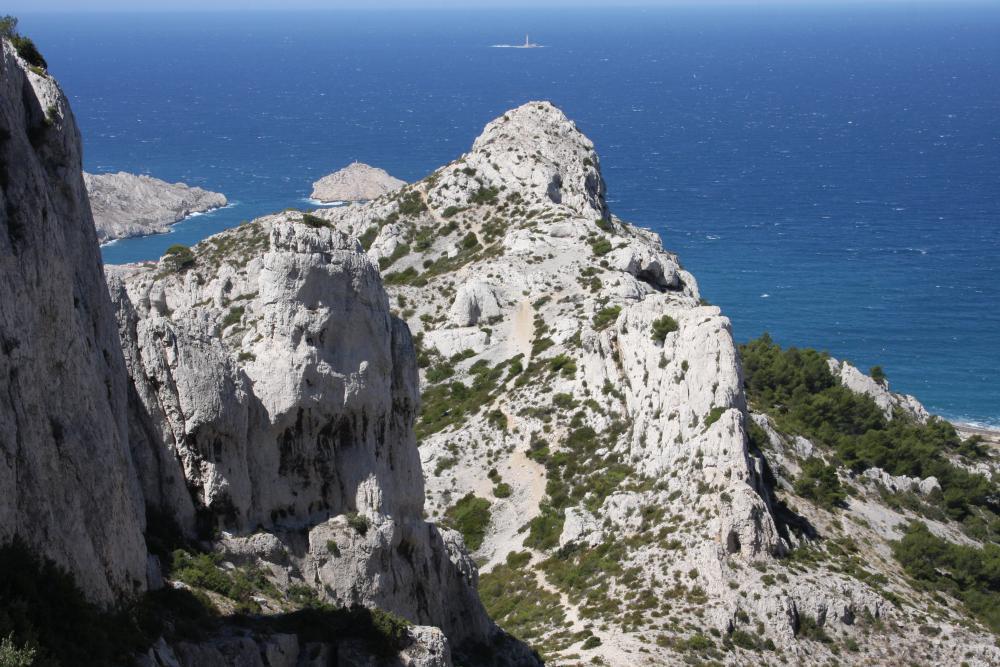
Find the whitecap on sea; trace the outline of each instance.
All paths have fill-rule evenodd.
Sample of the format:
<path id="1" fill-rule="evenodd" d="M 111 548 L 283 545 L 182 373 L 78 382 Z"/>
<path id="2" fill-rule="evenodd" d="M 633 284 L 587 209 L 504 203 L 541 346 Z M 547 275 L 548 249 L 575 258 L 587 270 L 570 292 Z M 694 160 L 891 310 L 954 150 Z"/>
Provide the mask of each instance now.
<path id="1" fill-rule="evenodd" d="M 310 204 L 317 207 L 337 207 L 344 206 L 349 203 L 345 201 L 341 201 L 327 202 L 307 197 L 300 200 Z"/>

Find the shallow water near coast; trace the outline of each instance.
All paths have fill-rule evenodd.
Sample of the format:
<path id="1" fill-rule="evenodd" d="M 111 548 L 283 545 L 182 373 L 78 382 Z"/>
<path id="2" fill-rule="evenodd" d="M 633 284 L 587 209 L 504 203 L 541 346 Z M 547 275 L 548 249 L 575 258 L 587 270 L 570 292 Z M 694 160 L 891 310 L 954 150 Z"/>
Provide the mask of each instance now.
<path id="1" fill-rule="evenodd" d="M 399 178 L 415 180 L 466 150 L 487 121 L 530 99 L 552 99 L 597 143 L 614 213 L 657 231 L 698 279 L 704 296 L 730 316 L 738 341 L 769 331 L 781 344 L 819 347 L 860 366 L 883 365 L 894 389 L 917 395 L 931 410 L 965 422 L 1000 425 L 1000 122 L 1000 8 L 971 5 L 962 8 L 704 9 L 550 12 L 511 15 L 489 11 L 24 15 L 20 27 L 35 39 L 70 98 L 82 130 L 88 171 L 133 171 L 223 192 L 232 205 L 181 222 L 168 234 L 120 241 L 102 248 L 106 263 L 155 259 L 173 243 L 191 244 L 244 220 L 289 207 L 308 208 L 312 181 L 357 159 L 383 168 Z M 494 43 L 519 43 L 526 31 L 546 49 L 494 49 Z"/>

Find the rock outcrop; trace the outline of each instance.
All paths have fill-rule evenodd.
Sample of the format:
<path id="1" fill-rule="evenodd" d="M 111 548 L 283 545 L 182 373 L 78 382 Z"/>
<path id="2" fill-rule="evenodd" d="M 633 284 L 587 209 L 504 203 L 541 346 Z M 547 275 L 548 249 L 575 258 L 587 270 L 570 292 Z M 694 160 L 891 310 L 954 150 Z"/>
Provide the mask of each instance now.
<path id="1" fill-rule="evenodd" d="M 103 174 L 83 173 L 99 241 L 103 243 L 117 239 L 163 233 L 174 224 L 191 215 L 226 206 L 227 202 L 225 195 L 180 183 L 171 183 L 145 175 L 118 172 Z"/>
<path id="2" fill-rule="evenodd" d="M 314 183 L 311 198 L 323 202 L 345 202 L 371 200 L 383 195 L 394 192 L 405 185 L 404 181 L 393 177 L 384 170 L 361 163 L 355 162 L 345 168 L 323 177 Z"/>
<path id="3" fill-rule="evenodd" d="M 178 546 L 216 550 L 199 566 L 215 569 L 220 582 L 242 567 L 259 587 L 243 599 L 250 605 L 266 593 L 269 613 L 294 613 L 308 603 L 321 616 L 372 608 L 390 626 L 342 624 L 339 636 L 292 628 L 291 633 L 261 631 L 213 618 L 211 631 L 195 639 L 174 634 L 172 621 L 165 620 L 165 636 L 139 658 L 139 664 L 193 667 L 207 665 L 389 664 L 449 667 L 455 654 L 465 664 L 534 665 L 538 657 L 500 631 L 485 613 L 476 593 L 477 571 L 458 534 L 423 519 L 424 487 L 412 424 L 420 407 L 416 355 L 407 325 L 391 315 L 377 267 L 354 239 L 295 213 L 256 221 L 207 240 L 193 250 L 173 250 L 159 263 L 109 268 L 106 282 L 81 169 L 80 137 L 65 98 L 49 75 L 26 66 L 5 41 L 0 62 L 0 186 L 0 377 L 0 547 L 15 539 L 68 570 L 89 600 L 108 606 L 132 603 L 149 588 L 189 586 L 163 578 L 179 575 L 146 552 L 146 516 L 157 554 Z M 234 611 L 217 584 L 200 603 Z M 189 611 L 155 605 L 166 618 Z M 396 645 L 372 646 L 381 636 L 391 636 Z M 32 614 L 18 610 L 13 622 Z"/>
<path id="4" fill-rule="evenodd" d="M 843 386 L 858 394 L 865 395 L 872 399 L 881 410 L 887 420 L 892 420 L 897 410 L 905 416 L 923 423 L 929 419 L 930 415 L 924 407 L 914 396 L 895 393 L 890 391 L 887 379 L 880 382 L 865 374 L 848 362 L 830 358 L 828 362 L 830 370 Z"/>
<path id="5" fill-rule="evenodd" d="M 456 533 L 423 522 L 424 486 L 413 428 L 419 404 L 416 356 L 406 324 L 391 315 L 377 268 L 355 240 L 337 230 L 306 224 L 301 214 L 290 212 L 254 221 L 199 243 L 186 258 L 168 255 L 160 263 L 108 268 L 127 364 L 135 389 L 130 409 L 131 443 L 147 503 L 174 519 L 188 535 L 208 539 L 221 530 L 223 552 L 284 572 L 285 585 L 309 585 L 331 604 L 377 606 L 419 624 L 440 627 L 454 647 L 493 642 L 499 635 L 476 596 L 476 569 Z"/>
<path id="6" fill-rule="evenodd" d="M 489 123 L 468 153 L 416 183 L 363 205 L 318 211 L 314 214 L 362 241 L 382 267 L 391 302 L 408 322 L 419 344 L 424 407 L 417 425 L 431 516 L 455 516 L 471 493 L 490 509 L 477 555 L 486 604 L 501 625 L 512 623 L 555 664 L 661 665 L 704 659 L 759 665 L 759 651 L 775 649 L 800 665 L 835 659 L 858 663 L 886 661 L 901 647 L 947 662 L 961 656 L 983 665 L 998 654 L 981 633 L 969 632 L 945 642 L 930 642 L 914 628 L 917 618 L 889 601 L 890 594 L 844 565 L 824 568 L 820 577 L 785 560 L 793 547 L 808 555 L 816 529 L 775 495 L 789 490 L 804 458 L 821 454 L 817 444 L 778 431 L 765 415 L 749 415 L 739 358 L 728 319 L 701 299 L 696 282 L 654 234 L 621 221 L 608 210 L 598 157 L 591 142 L 560 111 L 547 102 L 531 102 Z M 876 562 L 888 553 L 885 537 L 905 520 L 873 504 L 856 526 L 837 525 L 845 544 L 882 544 L 864 556 Z M 892 641 L 866 640 L 858 652 L 833 651 L 799 637 L 807 625 L 852 642 L 859 624 L 893 626 Z M 759 430 L 774 442 L 751 446 L 750 434 Z M 716 652 L 711 634 L 719 637 L 730 653 Z M 907 402 L 892 395 L 891 409 L 907 409 Z M 834 371 L 853 390 L 853 374 Z M 534 623 L 524 622 L 527 603 L 533 610 Z M 911 590 L 897 577 L 893 590 Z"/>
<path id="7" fill-rule="evenodd" d="M 4 39 L 0 55 L 0 182 L 3 205 L 0 209 L 0 513 L 0 544 L 17 537 L 69 571 L 89 597 L 105 604 L 146 589 L 147 567 L 142 500 L 129 454 L 126 416 L 127 380 L 81 171 L 80 135 L 66 99 L 53 79 L 28 67 Z"/>

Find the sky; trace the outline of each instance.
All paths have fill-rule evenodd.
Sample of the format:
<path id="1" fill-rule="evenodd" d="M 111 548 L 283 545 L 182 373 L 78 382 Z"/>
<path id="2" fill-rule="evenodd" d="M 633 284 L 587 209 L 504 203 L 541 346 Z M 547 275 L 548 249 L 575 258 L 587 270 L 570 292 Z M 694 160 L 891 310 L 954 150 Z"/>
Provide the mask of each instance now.
<path id="1" fill-rule="evenodd" d="M 6 0 L 2 13 L 102 10 L 154 11 L 173 10 L 279 9 L 410 8 L 426 7 L 464 9 L 489 8 L 590 7 L 602 7 L 611 8 L 627 6 L 660 7 L 675 5 L 737 5 L 750 6 L 758 4 L 801 6 L 824 6 L 874 4 L 871 0 L 656 0 L 349 0 L 89 0 Z M 876 0 L 883 4 L 951 4 L 950 0 Z M 987 0 L 982 0 L 979 4 L 995 4 Z"/>

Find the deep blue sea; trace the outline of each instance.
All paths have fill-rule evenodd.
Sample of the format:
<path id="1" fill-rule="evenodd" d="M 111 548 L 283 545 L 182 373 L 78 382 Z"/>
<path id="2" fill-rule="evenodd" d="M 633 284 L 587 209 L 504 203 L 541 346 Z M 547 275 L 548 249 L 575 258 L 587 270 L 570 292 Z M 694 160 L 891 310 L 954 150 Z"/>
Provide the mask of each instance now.
<path id="1" fill-rule="evenodd" d="M 190 244 L 225 227 L 286 207 L 306 207 L 312 181 L 357 159 L 411 181 L 465 151 L 486 122 L 524 101 L 545 98 L 561 106 L 598 145 L 614 211 L 624 219 L 655 229 L 698 278 L 704 295 L 729 314 L 739 341 L 768 331 L 782 344 L 818 347 L 861 366 L 883 365 L 895 389 L 915 394 L 931 409 L 956 420 L 1000 424 L 1000 6 L 943 3 L 940 7 L 744 8 L 632 10 L 486 11 L 25 15 L 20 28 L 34 37 L 71 99 L 84 139 L 87 170 L 143 172 L 224 192 L 234 206 L 183 222 L 170 234 L 112 244 L 103 251 L 107 263 L 156 258 L 172 243 Z M 492 44 L 522 41 L 526 32 L 547 48 L 527 51 L 489 48 Z"/>

